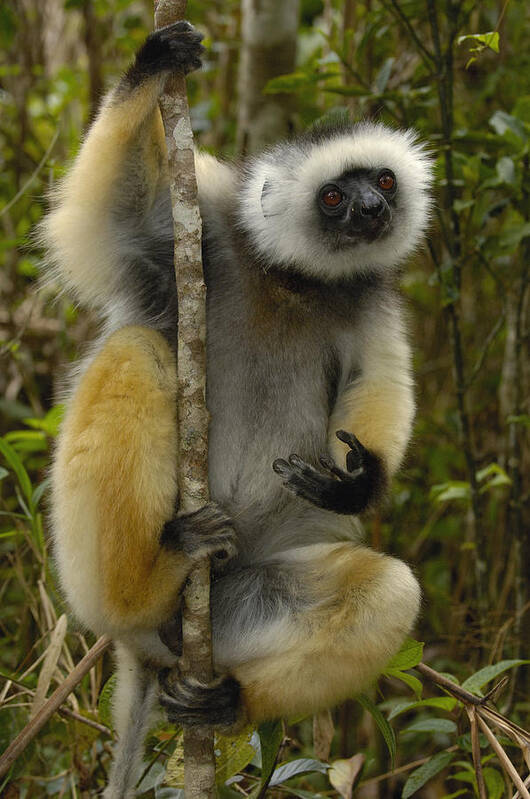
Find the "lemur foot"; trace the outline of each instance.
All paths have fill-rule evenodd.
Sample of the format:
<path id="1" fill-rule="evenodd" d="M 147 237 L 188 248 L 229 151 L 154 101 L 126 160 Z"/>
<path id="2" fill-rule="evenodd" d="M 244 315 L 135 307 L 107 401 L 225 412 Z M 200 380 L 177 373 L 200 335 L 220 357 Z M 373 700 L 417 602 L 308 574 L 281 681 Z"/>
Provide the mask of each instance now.
<path id="1" fill-rule="evenodd" d="M 297 495 L 324 509 L 343 514 L 355 515 L 362 512 L 380 496 L 386 484 L 386 476 L 382 462 L 379 457 L 365 448 L 353 434 L 340 430 L 336 432 L 337 438 L 348 445 L 350 449 L 346 456 L 346 471 L 339 468 L 330 456 L 322 455 L 319 459 L 321 466 L 332 475 L 324 474 L 306 462 L 296 454 L 291 454 L 287 461 L 283 459 L 276 459 L 273 464 L 273 470 L 283 478 L 285 487 Z"/>
<path id="2" fill-rule="evenodd" d="M 201 57 L 205 50 L 201 43 L 203 36 L 189 23 L 185 21 L 180 21 L 160 29 L 151 33 L 137 53 L 134 64 L 127 73 L 127 78 L 134 84 L 140 83 L 146 77 L 166 72 L 171 73 L 186 74 L 201 67 Z"/>
<path id="3" fill-rule="evenodd" d="M 159 678 L 160 692 L 159 701 L 166 710 L 169 721 L 173 723 L 185 726 L 200 726 L 211 725 L 225 727 L 230 727 L 236 723 L 240 706 L 240 685 L 235 679 L 229 676 L 220 677 L 206 684 L 189 677 L 170 678 L 171 670 L 165 669 L 159 672 Z"/>
<path id="4" fill-rule="evenodd" d="M 181 550 L 193 560 L 198 560 L 207 557 L 211 557 L 212 569 L 217 570 L 222 569 L 228 560 L 237 555 L 236 534 L 232 521 L 220 508 L 215 502 L 210 502 L 192 513 L 177 515 L 164 525 L 160 541 L 161 545 L 167 548 Z"/>

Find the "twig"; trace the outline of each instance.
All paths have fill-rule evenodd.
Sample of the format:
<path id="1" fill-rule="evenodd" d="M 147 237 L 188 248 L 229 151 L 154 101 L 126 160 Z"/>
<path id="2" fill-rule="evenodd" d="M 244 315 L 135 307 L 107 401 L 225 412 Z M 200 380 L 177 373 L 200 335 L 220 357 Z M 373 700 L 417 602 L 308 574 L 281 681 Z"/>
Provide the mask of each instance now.
<path id="1" fill-rule="evenodd" d="M 29 188 L 41 170 L 50 154 L 56 142 L 59 135 L 59 129 L 57 129 L 41 160 L 30 177 L 17 193 L 0 211 L 0 216 L 6 213 L 20 198 Z"/>
<path id="2" fill-rule="evenodd" d="M 483 772 L 482 768 L 478 725 L 476 707 L 472 706 L 466 705 L 466 710 L 470 723 L 471 733 L 472 755 L 476 776 L 479 799 L 487 799 L 487 795 Z"/>
<path id="3" fill-rule="evenodd" d="M 101 636 L 65 680 L 54 692 L 31 720 L 5 750 L 0 758 L 0 776 L 4 775 L 19 756 L 74 689 L 82 679 L 111 645 L 111 639 L 107 636 Z"/>
<path id="4" fill-rule="evenodd" d="M 530 795 L 521 778 L 517 773 L 513 764 L 500 744 L 486 723 L 486 719 L 497 726 L 514 740 L 521 748 L 530 746 L 530 733 L 505 717 L 493 708 L 486 705 L 498 692 L 505 683 L 504 679 L 483 697 L 478 697 L 455 683 L 425 664 L 421 663 L 415 668 L 433 682 L 446 690 L 462 702 L 470 719 L 473 751 L 473 757 L 479 790 L 479 795 L 482 799 L 488 794 L 480 792 L 483 780 L 476 722 L 480 726 L 498 757 L 503 768 L 519 791 L 522 799 L 530 799 Z"/>
<path id="5" fill-rule="evenodd" d="M 359 782 L 359 787 L 361 786 L 375 784 L 395 776 L 399 774 L 404 773 L 422 765 L 431 759 L 432 755 L 427 756 L 411 762 L 380 775 Z M 452 752 L 460 750 L 458 745 L 454 745 L 443 750 L 445 752 Z"/>
<path id="6" fill-rule="evenodd" d="M 66 707 L 58 709 L 58 715 L 70 718 L 93 728 L 97 730 L 101 733 L 110 737 L 112 736 L 112 731 L 106 726 L 84 716 Z"/>
<path id="7" fill-rule="evenodd" d="M 500 331 L 505 321 L 505 313 L 503 312 L 499 317 L 496 323 L 488 335 L 477 360 L 467 379 L 466 386 L 466 390 L 468 390 L 478 375 L 482 367 L 491 345 Z"/>
<path id="8" fill-rule="evenodd" d="M 527 787 L 530 786 L 530 774 L 524 781 L 524 785 Z M 512 799 L 520 799 L 521 795 L 519 791 L 517 790 L 513 796 Z"/>
<path id="9" fill-rule="evenodd" d="M 428 68 L 430 72 L 435 61 L 435 60 L 432 54 L 426 48 L 421 41 L 408 18 L 402 10 L 397 0 L 390 0 L 390 7 L 386 4 L 385 0 L 382 1 L 383 6 L 392 13 L 401 23 L 406 29 Z"/>
<path id="10" fill-rule="evenodd" d="M 498 757 L 502 767 L 508 774 L 521 795 L 522 799 L 530 799 L 530 794 L 529 792 L 503 748 L 482 718 L 479 715 L 478 722 L 480 726 Z"/>

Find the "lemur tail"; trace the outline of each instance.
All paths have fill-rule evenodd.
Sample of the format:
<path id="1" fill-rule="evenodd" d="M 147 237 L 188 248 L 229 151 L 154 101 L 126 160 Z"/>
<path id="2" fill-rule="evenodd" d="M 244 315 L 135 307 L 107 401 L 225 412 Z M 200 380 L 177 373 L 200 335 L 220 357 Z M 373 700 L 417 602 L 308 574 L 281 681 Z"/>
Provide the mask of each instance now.
<path id="1" fill-rule="evenodd" d="M 144 667 L 131 652 L 121 645 L 117 645 L 116 651 L 117 659 L 116 687 L 114 695 L 114 713 L 118 737 L 108 784 L 103 794 L 103 799 L 133 799 L 136 795 L 136 785 L 140 776 L 144 742 L 157 693 L 157 683 L 155 675 Z"/>

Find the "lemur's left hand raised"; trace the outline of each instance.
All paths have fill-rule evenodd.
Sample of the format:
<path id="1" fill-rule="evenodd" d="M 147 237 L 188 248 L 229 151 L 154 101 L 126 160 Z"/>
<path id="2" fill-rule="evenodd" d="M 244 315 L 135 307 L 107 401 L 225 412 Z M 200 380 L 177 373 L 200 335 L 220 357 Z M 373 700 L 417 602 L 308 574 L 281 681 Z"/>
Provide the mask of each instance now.
<path id="1" fill-rule="evenodd" d="M 343 514 L 354 515 L 362 512 L 378 498 L 384 489 L 386 481 L 385 469 L 380 458 L 365 448 L 354 435 L 340 429 L 336 434 L 337 438 L 348 445 L 350 449 L 346 456 L 346 471 L 338 467 L 330 456 L 324 455 L 320 457 L 320 464 L 330 474 L 322 473 L 295 454 L 291 454 L 287 461 L 283 459 L 276 459 L 273 464 L 274 471 L 282 477 L 285 487 L 297 495 L 324 509 Z"/>

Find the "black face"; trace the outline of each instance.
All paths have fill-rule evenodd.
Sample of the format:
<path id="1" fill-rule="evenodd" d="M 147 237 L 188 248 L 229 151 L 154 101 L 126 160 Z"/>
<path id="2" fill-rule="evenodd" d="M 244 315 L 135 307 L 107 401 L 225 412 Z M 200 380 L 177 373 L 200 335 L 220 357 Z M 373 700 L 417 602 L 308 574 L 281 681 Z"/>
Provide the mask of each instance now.
<path id="1" fill-rule="evenodd" d="M 397 191 L 397 180 L 395 175 L 389 168 L 381 169 L 360 169 L 345 173 L 337 179 L 323 185 L 317 193 L 317 204 L 319 209 L 322 228 L 326 231 L 336 234 L 336 242 L 338 247 L 350 245 L 360 241 L 374 241 L 389 230 L 392 217 L 392 209 Z"/>

